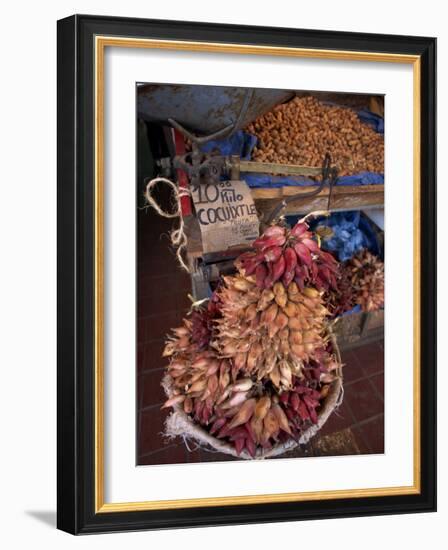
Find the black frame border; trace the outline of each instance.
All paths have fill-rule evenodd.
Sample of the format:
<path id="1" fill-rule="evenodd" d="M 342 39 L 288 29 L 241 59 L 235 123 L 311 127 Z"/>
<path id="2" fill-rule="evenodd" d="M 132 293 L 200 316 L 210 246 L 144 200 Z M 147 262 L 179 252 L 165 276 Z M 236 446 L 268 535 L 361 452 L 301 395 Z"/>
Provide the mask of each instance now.
<path id="1" fill-rule="evenodd" d="M 425 512 L 436 511 L 436 38 L 263 27 L 78 15 L 58 21 L 57 67 L 58 71 L 58 154 L 58 247 L 58 293 L 57 460 L 57 527 L 72 534 L 237 524 Z M 95 513 L 94 412 L 94 133 L 94 40 L 96 35 L 258 45 L 416 55 L 421 61 L 421 306 L 421 493 L 413 495 L 352 498 L 316 501 L 239 505 L 165 510 Z"/>

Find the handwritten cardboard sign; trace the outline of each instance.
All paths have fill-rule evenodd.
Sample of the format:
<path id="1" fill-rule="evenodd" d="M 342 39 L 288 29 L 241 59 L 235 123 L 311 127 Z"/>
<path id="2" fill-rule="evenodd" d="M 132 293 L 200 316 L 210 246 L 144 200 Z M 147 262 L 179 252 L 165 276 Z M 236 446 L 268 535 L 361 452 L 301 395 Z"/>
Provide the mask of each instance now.
<path id="1" fill-rule="evenodd" d="M 259 223 L 254 202 L 249 188 L 244 181 L 226 181 L 215 184 L 200 185 L 192 194 L 197 217 L 202 235 L 203 251 L 207 253 L 212 252 L 225 251 L 232 247 L 249 244 L 259 236 Z"/>

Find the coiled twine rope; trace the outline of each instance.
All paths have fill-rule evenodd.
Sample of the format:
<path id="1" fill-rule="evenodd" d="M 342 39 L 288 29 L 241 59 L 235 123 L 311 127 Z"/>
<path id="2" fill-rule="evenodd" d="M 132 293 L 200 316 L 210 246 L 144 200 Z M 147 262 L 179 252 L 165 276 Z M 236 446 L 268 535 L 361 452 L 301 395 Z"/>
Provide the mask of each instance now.
<path id="1" fill-rule="evenodd" d="M 191 191 L 187 188 L 179 188 L 177 184 L 168 179 L 162 177 L 158 177 L 151 180 L 147 183 L 144 195 L 147 202 L 147 206 L 151 206 L 159 215 L 165 218 L 179 218 L 179 227 L 170 232 L 170 237 L 172 245 L 176 248 L 176 256 L 180 266 L 188 273 L 192 273 L 184 259 L 183 254 L 184 249 L 187 247 L 188 241 L 185 231 L 185 226 L 182 212 L 181 203 L 182 197 L 191 197 Z M 164 183 L 171 187 L 174 196 L 173 205 L 174 211 L 170 212 L 164 211 L 153 197 L 151 189 L 159 183 Z"/>

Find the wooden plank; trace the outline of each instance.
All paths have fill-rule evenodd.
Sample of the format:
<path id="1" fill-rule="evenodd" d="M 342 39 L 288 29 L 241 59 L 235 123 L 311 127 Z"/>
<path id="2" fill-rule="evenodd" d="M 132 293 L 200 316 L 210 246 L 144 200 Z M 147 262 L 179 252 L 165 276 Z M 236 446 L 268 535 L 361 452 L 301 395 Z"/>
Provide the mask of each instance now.
<path id="1" fill-rule="evenodd" d="M 374 207 L 382 207 L 384 204 L 384 185 L 369 185 L 367 186 L 339 186 L 334 188 L 331 198 L 330 210 L 355 210 Z M 297 187 L 284 187 L 275 189 L 253 189 L 253 195 L 257 209 L 263 214 L 270 212 L 282 198 L 297 194 Z M 325 210 L 328 206 L 329 189 L 324 189 L 318 196 L 301 199 L 300 198 L 289 204 L 283 212 L 289 214 L 304 213 L 316 210 Z M 304 192 L 311 191 L 313 187 L 304 187 L 298 192 Z"/>
<path id="2" fill-rule="evenodd" d="M 307 193 L 315 190 L 315 186 L 286 186 L 278 188 L 252 188 L 252 195 L 255 200 L 260 199 L 276 199 L 293 195 L 297 193 Z M 378 185 L 346 186 L 340 185 L 333 188 L 333 196 L 350 194 L 353 195 L 362 195 L 372 193 L 379 193 L 384 194 L 384 185 Z M 321 191 L 320 196 L 328 196 L 329 192 L 328 186 Z"/>
<path id="3" fill-rule="evenodd" d="M 239 160 L 239 167 L 241 172 L 252 173 L 289 175 L 304 176 L 320 176 L 322 172 L 322 167 L 316 167 L 296 165 L 273 163 Z"/>
<path id="4" fill-rule="evenodd" d="M 328 207 L 328 197 L 314 197 L 295 201 L 287 206 L 283 212 L 289 215 L 304 213 L 321 210 L 325 210 L 329 207 L 331 211 L 350 210 L 356 210 L 377 207 L 382 207 L 384 203 L 384 196 L 381 194 L 371 194 L 367 195 L 360 195 L 356 196 L 348 195 L 340 195 L 332 198 Z M 271 211 L 275 206 L 277 200 L 255 200 L 257 210 L 264 215 Z"/>

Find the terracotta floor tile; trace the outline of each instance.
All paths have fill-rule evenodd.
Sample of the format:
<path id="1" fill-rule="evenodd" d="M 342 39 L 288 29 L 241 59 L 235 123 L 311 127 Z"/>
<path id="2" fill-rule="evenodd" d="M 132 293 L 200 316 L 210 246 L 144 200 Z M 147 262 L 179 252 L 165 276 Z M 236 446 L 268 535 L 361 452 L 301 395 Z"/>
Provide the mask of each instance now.
<path id="1" fill-rule="evenodd" d="M 178 310 L 180 311 L 162 312 L 147 319 L 146 328 L 146 341 L 165 339 L 170 332 L 172 328 L 176 327 L 181 325 L 185 312 Z"/>
<path id="2" fill-rule="evenodd" d="M 224 453 L 218 452 L 213 452 L 202 450 L 201 452 L 201 456 L 202 462 L 217 462 L 230 461 L 241 460 L 229 455 Z"/>
<path id="3" fill-rule="evenodd" d="M 371 453 L 380 454 L 384 453 L 384 416 L 382 415 L 378 417 L 360 425 L 358 428 L 362 434 L 362 436 L 368 447 Z"/>
<path id="4" fill-rule="evenodd" d="M 162 357 L 163 350 L 165 345 L 164 339 L 158 339 L 144 344 L 144 354 L 143 361 L 141 365 L 139 364 L 140 370 L 147 370 L 158 369 L 163 367 L 167 365 L 167 359 Z"/>
<path id="5" fill-rule="evenodd" d="M 161 385 L 161 381 L 166 371 L 163 369 L 155 369 L 151 371 L 147 371 L 140 375 L 137 381 L 139 393 L 142 392 L 141 408 L 156 405 L 160 407 L 167 398 Z"/>
<path id="6" fill-rule="evenodd" d="M 331 414 L 327 421 L 321 429 L 320 431 L 320 435 L 328 435 L 345 429 L 351 426 L 355 421 L 347 403 L 344 398 L 343 402 L 339 408 Z"/>
<path id="7" fill-rule="evenodd" d="M 355 382 L 346 388 L 345 397 L 356 421 L 360 422 L 376 415 L 384 412 L 384 406 L 382 401 L 372 387 L 368 380 L 365 379 Z"/>
<path id="8" fill-rule="evenodd" d="M 378 343 L 374 342 L 365 346 L 357 347 L 354 351 L 358 359 L 360 365 L 362 369 L 367 376 L 380 372 L 384 370 L 384 352 Z"/>
<path id="9" fill-rule="evenodd" d="M 191 292 L 191 288 L 184 289 L 174 277 L 162 277 L 159 282 L 160 284 L 153 288 L 152 291 L 145 296 L 139 294 L 138 306 L 137 311 L 138 318 L 144 318 L 157 316 L 163 313 L 180 310 L 187 310 L 191 306 L 191 302 L 187 295 Z M 164 288 L 170 280 L 170 289 Z"/>
<path id="10" fill-rule="evenodd" d="M 166 275 L 172 272 L 178 268 L 177 260 L 175 254 L 170 249 L 168 244 L 166 248 L 162 248 L 156 252 L 152 250 L 145 254 L 145 261 L 146 267 L 145 272 L 153 276 L 160 275 Z"/>
<path id="11" fill-rule="evenodd" d="M 183 444 L 170 445 L 163 448 L 151 454 L 139 457 L 138 465 L 149 465 L 172 464 L 176 464 L 185 463 L 185 450 Z"/>
<path id="12" fill-rule="evenodd" d="M 164 430 L 164 424 L 166 417 L 169 412 L 166 410 L 161 410 L 157 407 L 140 412 L 141 416 L 141 421 L 139 443 L 138 452 L 140 456 L 166 447 L 168 439 L 163 436 Z"/>
<path id="13" fill-rule="evenodd" d="M 185 449 L 185 458 L 186 462 L 190 463 L 194 463 L 203 462 L 203 452 L 200 447 L 196 446 L 195 442 L 188 442 L 188 449 L 185 443 L 182 440 L 181 443 Z"/>
<path id="14" fill-rule="evenodd" d="M 159 294 L 156 290 L 146 297 L 140 297 L 138 303 L 138 317 L 148 318 L 152 319 L 159 316 L 162 313 L 172 312 L 176 310 L 177 302 L 177 297 L 175 292 L 166 293 L 161 290 Z"/>
<path id="15" fill-rule="evenodd" d="M 361 453 L 355 436 L 353 433 L 351 428 L 348 428 L 323 437 L 320 432 L 311 440 L 310 444 L 312 448 L 314 456 L 337 456 L 356 455 Z"/>
<path id="16" fill-rule="evenodd" d="M 356 355 L 354 351 L 348 350 L 342 352 L 341 355 L 342 362 L 344 365 L 342 370 L 343 374 L 344 384 L 346 384 L 358 379 L 364 377 L 364 373 Z"/>
<path id="17" fill-rule="evenodd" d="M 147 333 L 146 326 L 146 319 L 144 318 L 138 318 L 137 316 L 137 343 L 140 344 L 144 343 L 146 339 L 146 331 Z"/>
<path id="18" fill-rule="evenodd" d="M 370 383 L 374 386 L 379 395 L 384 401 L 384 373 L 380 373 L 369 378 Z"/>
<path id="19" fill-rule="evenodd" d="M 138 344 L 137 349 L 136 362 L 137 360 L 137 368 L 139 371 L 144 369 L 145 346 L 142 344 Z"/>
<path id="20" fill-rule="evenodd" d="M 361 454 L 370 454 L 371 452 L 369 447 L 366 443 L 364 439 L 362 430 L 360 428 L 356 427 L 352 427 L 351 430 L 354 435 L 356 442 Z"/>

